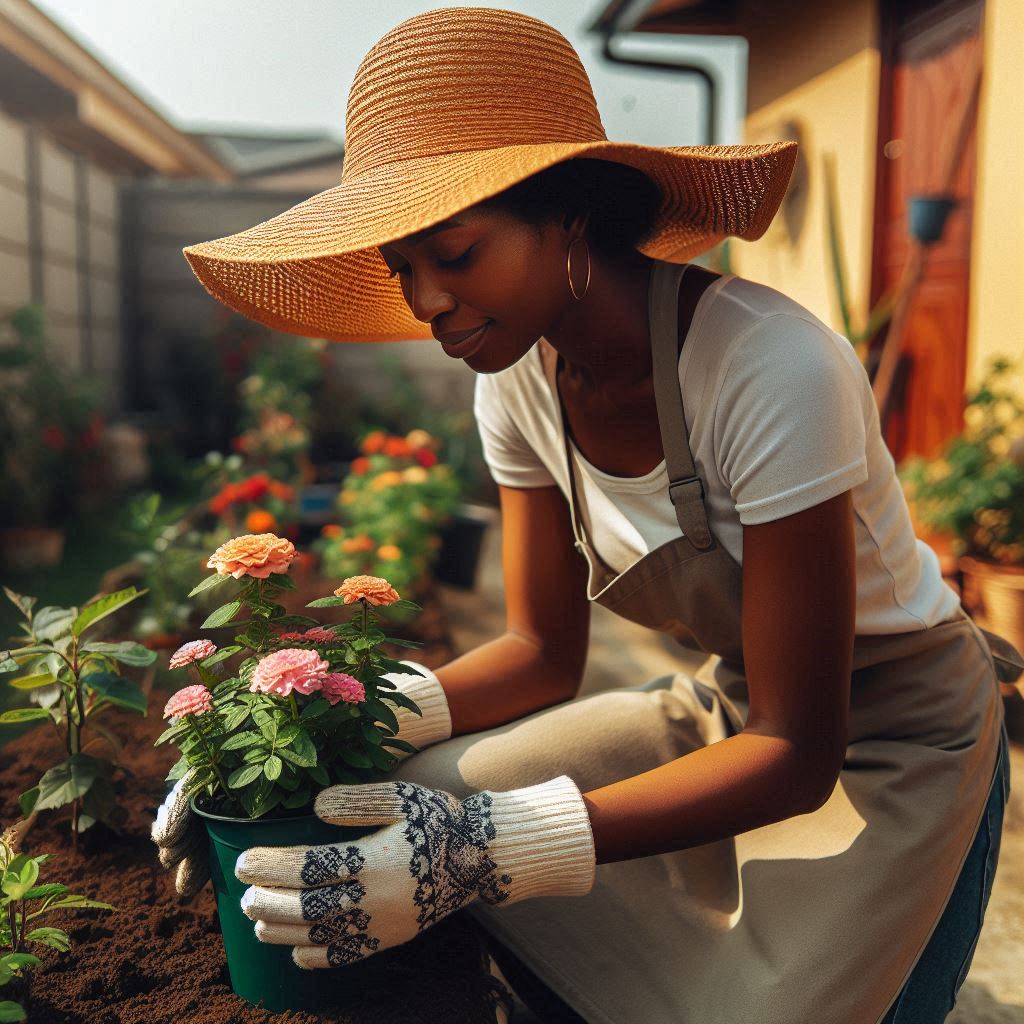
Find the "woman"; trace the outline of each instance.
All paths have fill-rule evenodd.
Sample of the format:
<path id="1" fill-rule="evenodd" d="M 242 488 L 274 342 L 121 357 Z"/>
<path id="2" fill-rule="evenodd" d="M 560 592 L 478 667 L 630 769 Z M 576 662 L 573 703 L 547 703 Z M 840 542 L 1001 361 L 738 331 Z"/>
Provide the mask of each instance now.
<path id="1" fill-rule="evenodd" d="M 401 735 L 421 748 L 383 785 L 328 787 L 315 810 L 330 822 L 383 826 L 359 844 L 246 852 L 235 871 L 249 885 L 244 904 L 262 940 L 290 944 L 301 967 L 348 963 L 408 939 L 465 905 L 494 937 L 496 958 L 526 997 L 555 1018 L 600 1021 L 918 1022 L 943 1020 L 970 963 L 995 865 L 1009 773 L 994 662 L 983 637 L 942 582 L 934 553 L 915 540 L 863 370 L 846 342 L 791 298 L 731 274 L 717 276 L 686 262 L 728 235 L 758 239 L 776 211 L 792 172 L 795 145 L 658 149 L 607 142 L 584 69 L 567 41 L 546 24 L 512 12 L 464 8 L 429 12 L 392 29 L 362 61 L 349 99 L 343 184 L 243 233 L 184 250 L 198 277 L 215 297 L 253 318 L 283 330 L 346 341 L 427 336 L 479 373 L 476 407 L 488 462 L 502 494 L 507 632 L 439 669 L 392 677 L 425 710 L 422 719 L 404 715 Z M 711 654 L 701 670 L 577 700 L 588 644 L 589 600 Z M 153 833 L 186 890 L 203 876 L 182 839 L 188 816 L 172 794 Z"/>

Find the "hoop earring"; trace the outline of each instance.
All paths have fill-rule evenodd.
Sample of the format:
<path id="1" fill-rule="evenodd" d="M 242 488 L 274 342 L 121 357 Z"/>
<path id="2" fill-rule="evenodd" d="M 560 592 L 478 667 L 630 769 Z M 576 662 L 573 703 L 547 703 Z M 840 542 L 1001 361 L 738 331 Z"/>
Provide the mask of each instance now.
<path id="1" fill-rule="evenodd" d="M 580 237 L 573 240 L 570 244 L 567 251 L 567 272 L 569 288 L 574 298 L 578 301 L 583 299 L 588 291 L 591 279 L 591 260 L 589 246 L 587 246 L 587 272 L 586 281 L 582 293 L 577 293 L 572 280 L 572 251 L 575 244 L 582 241 L 586 245 L 586 240 Z"/>

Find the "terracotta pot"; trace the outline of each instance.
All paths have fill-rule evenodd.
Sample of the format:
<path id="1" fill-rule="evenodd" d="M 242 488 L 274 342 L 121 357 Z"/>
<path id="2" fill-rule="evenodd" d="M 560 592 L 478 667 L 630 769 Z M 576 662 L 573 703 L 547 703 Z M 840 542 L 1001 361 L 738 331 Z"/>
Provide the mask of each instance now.
<path id="1" fill-rule="evenodd" d="M 1024 651 L 1024 566 L 1005 565 L 964 556 L 959 561 L 963 582 L 963 605 L 978 625 L 1004 638 L 1020 651 Z M 1016 687 L 1004 686 L 1011 694 Z"/>
<path id="2" fill-rule="evenodd" d="M 60 564 L 62 559 L 65 539 L 65 532 L 61 529 L 41 527 L 12 527 L 0 531 L 0 561 L 6 569 L 23 570 L 31 570 L 43 568 L 52 568 Z"/>

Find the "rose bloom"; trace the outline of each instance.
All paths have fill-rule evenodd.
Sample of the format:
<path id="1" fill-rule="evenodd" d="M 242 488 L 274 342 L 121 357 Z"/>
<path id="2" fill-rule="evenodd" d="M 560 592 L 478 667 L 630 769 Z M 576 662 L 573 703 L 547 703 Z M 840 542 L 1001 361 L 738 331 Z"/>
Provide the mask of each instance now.
<path id="1" fill-rule="evenodd" d="M 163 715 L 164 719 L 175 717 L 181 718 L 187 715 L 200 715 L 213 709 L 212 697 L 209 690 L 205 686 L 196 684 L 184 688 L 173 694 L 166 704 Z"/>
<path id="2" fill-rule="evenodd" d="M 322 679 L 321 695 L 333 706 L 342 701 L 352 704 L 364 703 L 366 696 L 364 684 L 343 672 L 327 673 Z"/>
<path id="3" fill-rule="evenodd" d="M 193 662 L 203 660 L 216 652 L 217 648 L 208 638 L 188 642 L 178 648 L 171 657 L 169 663 L 169 668 L 174 669 L 182 667 Z"/>
<path id="4" fill-rule="evenodd" d="M 330 667 L 314 650 L 294 648 L 287 648 L 265 656 L 257 665 L 253 673 L 249 689 L 254 693 L 258 692 L 288 696 L 294 691 L 308 696 L 321 688 L 323 675 Z"/>
<path id="5" fill-rule="evenodd" d="M 399 560 L 402 556 L 401 550 L 395 545 L 387 544 L 389 545 L 382 545 L 377 551 L 377 556 L 381 559 L 387 561 L 392 561 Z"/>
<path id="6" fill-rule="evenodd" d="M 247 516 L 245 522 L 246 529 L 255 534 L 269 532 L 276 528 L 278 524 L 275 516 L 266 510 L 260 509 L 253 509 Z"/>
<path id="7" fill-rule="evenodd" d="M 207 566 L 221 575 L 231 575 L 236 579 L 246 576 L 264 580 L 272 574 L 286 573 L 292 560 L 296 557 L 296 550 L 291 541 L 279 537 L 272 533 L 242 535 L 231 539 L 220 546 L 208 561 Z"/>
<path id="8" fill-rule="evenodd" d="M 335 596 L 343 597 L 345 604 L 350 604 L 362 599 L 372 606 L 390 605 L 400 600 L 400 596 L 393 586 L 383 578 L 365 575 L 360 575 L 347 578 L 334 592 Z"/>

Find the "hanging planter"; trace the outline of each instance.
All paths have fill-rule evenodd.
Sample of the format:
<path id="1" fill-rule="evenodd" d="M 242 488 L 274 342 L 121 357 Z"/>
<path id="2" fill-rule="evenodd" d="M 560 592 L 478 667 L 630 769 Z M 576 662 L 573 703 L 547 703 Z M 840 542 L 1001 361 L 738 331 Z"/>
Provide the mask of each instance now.
<path id="1" fill-rule="evenodd" d="M 914 238 L 923 244 L 928 245 L 938 242 L 941 238 L 949 215 L 955 207 L 959 205 L 959 200 L 953 195 L 936 195 L 934 196 L 912 196 L 908 202 L 908 211 L 909 229 Z"/>

